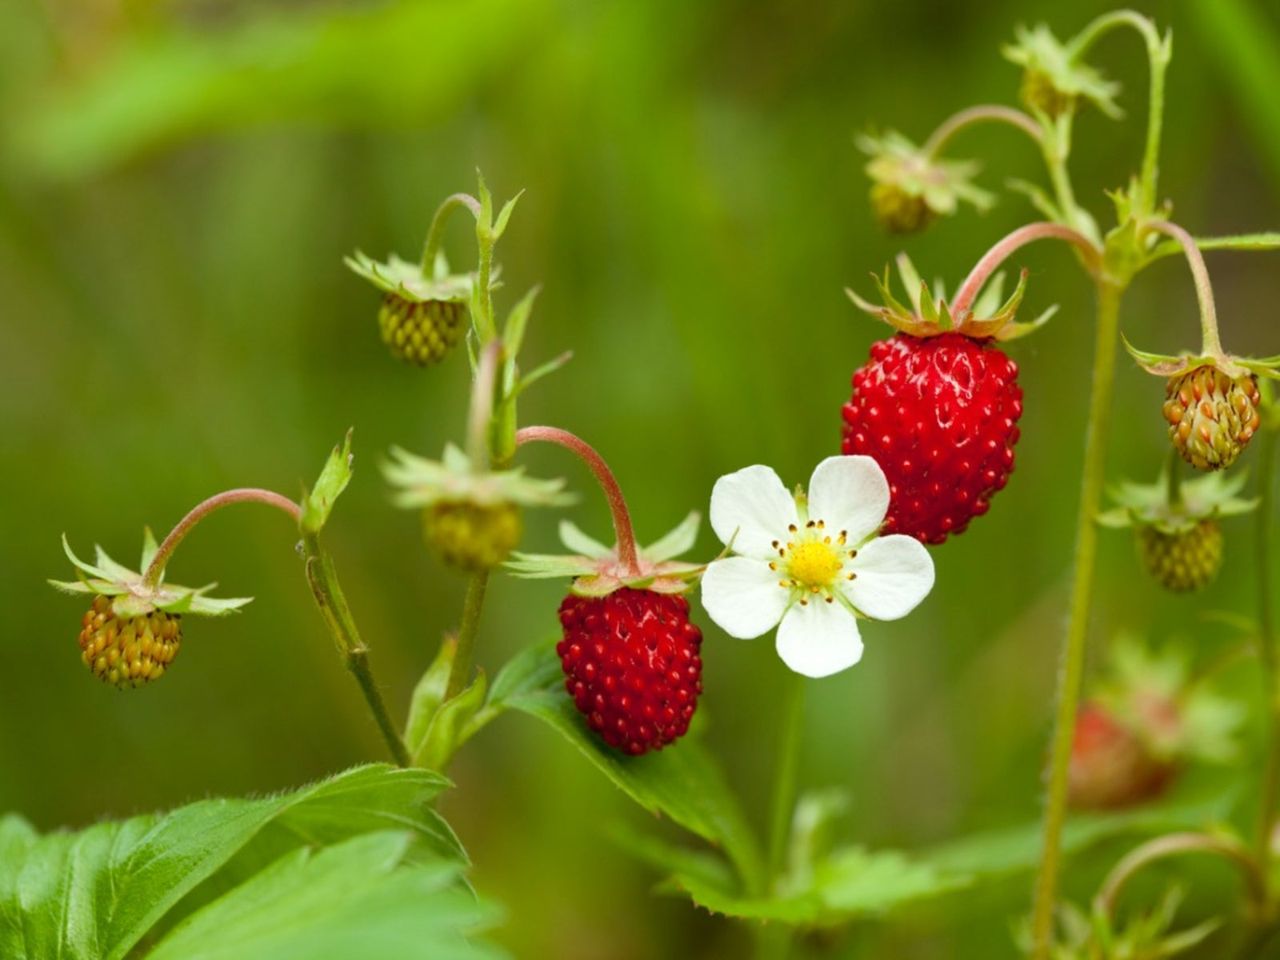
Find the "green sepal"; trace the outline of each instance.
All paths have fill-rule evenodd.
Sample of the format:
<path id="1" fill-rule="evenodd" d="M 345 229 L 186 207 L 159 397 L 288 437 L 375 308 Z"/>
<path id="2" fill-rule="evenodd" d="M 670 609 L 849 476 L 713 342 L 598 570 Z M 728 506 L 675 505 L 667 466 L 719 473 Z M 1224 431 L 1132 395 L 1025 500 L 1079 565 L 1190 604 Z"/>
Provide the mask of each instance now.
<path id="1" fill-rule="evenodd" d="M 475 278 L 470 274 L 450 274 L 443 258 L 437 258 L 433 275 L 426 275 L 419 264 L 405 260 L 392 253 L 386 261 L 376 261 L 358 249 L 342 261 L 349 269 L 382 291 L 411 303 L 438 302 L 465 302 L 469 300 Z"/>
<path id="2" fill-rule="evenodd" d="M 605 596 L 623 587 L 672 594 L 685 593 L 705 569 L 705 565 L 679 562 L 672 559 L 691 548 L 696 541 L 701 515 L 695 511 L 686 516 L 677 526 L 647 548 L 637 548 L 638 570 L 631 570 L 621 563 L 615 546 L 609 547 L 586 534 L 569 520 L 560 523 L 560 538 L 573 555 L 557 555 L 514 553 L 505 566 L 510 575 L 525 579 L 572 578 L 571 592 L 578 596 L 595 597 Z"/>
<path id="3" fill-rule="evenodd" d="M 1015 29 L 1015 42 L 1002 47 L 1003 57 L 1027 71 L 1041 74 L 1059 94 L 1070 97 L 1082 97 L 1092 103 L 1103 113 L 1112 119 L 1121 119 L 1124 113 L 1114 100 L 1120 89 L 1119 84 L 1108 80 L 1096 69 L 1079 61 L 1067 45 L 1058 40 L 1046 24 L 1039 24 L 1029 29 L 1021 25 Z"/>
<path id="4" fill-rule="evenodd" d="M 484 506 L 510 503 L 522 506 L 563 506 L 574 502 L 575 497 L 564 489 L 564 479 L 544 480 L 527 476 L 522 467 L 501 471 L 473 471 L 470 458 L 454 445 L 448 444 L 440 461 L 427 459 L 398 448 L 392 448 L 381 468 L 384 476 L 394 489 L 392 500 L 396 506 L 407 509 L 419 509 L 441 502 L 469 502 Z"/>
<path id="5" fill-rule="evenodd" d="M 112 609 L 117 616 L 126 617 L 143 616 L 157 610 L 168 613 L 219 616 L 234 612 L 250 602 L 252 598 L 216 598 L 205 595 L 217 585 L 211 584 L 196 588 L 164 583 L 163 574 L 155 585 L 146 583 L 142 574 L 114 561 L 101 547 L 95 547 L 97 564 L 89 564 L 77 558 L 64 533 L 62 540 L 64 552 L 77 571 L 77 581 L 47 580 L 50 585 L 64 593 L 83 595 L 99 595 L 112 598 Z M 144 536 L 143 558 L 149 561 L 156 551 L 154 538 L 148 529 Z"/>
<path id="6" fill-rule="evenodd" d="M 1180 376 L 1203 366 L 1214 366 L 1231 379 L 1239 379 L 1249 374 L 1280 380 L 1280 355 L 1260 358 L 1242 357 L 1231 355 L 1194 354 L 1187 352 L 1176 356 L 1143 351 L 1134 347 L 1122 334 L 1122 338 L 1125 348 L 1142 369 L 1154 375 L 1166 378 Z"/>
<path id="7" fill-rule="evenodd" d="M 319 476 L 314 487 L 308 492 L 304 490 L 301 515 L 299 523 L 303 534 L 317 534 L 326 524 L 334 504 L 350 482 L 354 459 L 351 450 L 353 428 L 348 430 L 342 444 L 334 447 Z"/>
<path id="8" fill-rule="evenodd" d="M 1153 527 L 1163 533 L 1171 534 L 1185 532 L 1204 520 L 1241 515 L 1254 510 L 1258 504 L 1258 499 L 1243 499 L 1238 496 L 1247 481 L 1247 472 L 1242 470 L 1204 474 L 1180 484 L 1177 502 L 1171 502 L 1169 496 L 1168 467 L 1154 484 L 1145 484 L 1122 480 L 1108 491 L 1117 506 L 1100 514 L 1095 518 L 1100 525 L 1114 529 L 1140 526 Z"/>
<path id="9" fill-rule="evenodd" d="M 949 216 L 955 212 L 960 202 L 967 202 L 980 212 L 988 211 L 995 203 L 994 195 L 976 186 L 972 181 L 982 166 L 974 161 L 944 160 L 931 156 L 899 132 L 891 130 L 882 135 L 864 134 L 855 138 L 856 146 L 870 157 L 864 170 L 875 183 L 890 185 L 910 196 L 922 198 L 929 209 L 935 214 Z"/>

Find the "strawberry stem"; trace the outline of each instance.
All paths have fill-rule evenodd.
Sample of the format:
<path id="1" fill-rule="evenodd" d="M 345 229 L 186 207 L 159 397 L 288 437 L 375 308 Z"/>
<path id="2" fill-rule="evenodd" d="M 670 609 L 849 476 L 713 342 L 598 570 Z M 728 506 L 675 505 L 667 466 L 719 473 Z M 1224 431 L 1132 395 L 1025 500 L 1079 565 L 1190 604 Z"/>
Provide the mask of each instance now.
<path id="1" fill-rule="evenodd" d="M 168 561 L 177 547 L 190 531 L 205 517 L 223 507 L 237 503 L 256 502 L 275 507 L 290 515 L 296 522 L 301 520 L 301 509 L 298 504 L 280 494 L 268 490 L 256 488 L 237 488 L 220 493 L 201 502 L 184 516 L 163 540 L 143 576 L 143 583 L 149 586 L 156 586 Z"/>
<path id="2" fill-rule="evenodd" d="M 497 375 L 503 349 L 501 338 L 495 338 L 486 345 L 481 352 L 475 371 L 468 421 L 468 451 L 473 470 L 479 471 L 487 468 L 490 458 L 489 432 L 494 410 L 494 395 L 497 384 Z"/>
<path id="3" fill-rule="evenodd" d="M 1162 40 L 1152 20 L 1132 10 L 1119 10 L 1100 16 L 1085 26 L 1068 45 L 1068 51 L 1073 60 L 1078 60 L 1098 39 L 1111 30 L 1126 26 L 1133 28 L 1142 36 L 1146 47 L 1149 65 L 1149 101 L 1147 131 L 1140 178 L 1143 210 L 1148 213 L 1154 210 L 1157 187 L 1158 159 L 1162 133 L 1165 75 L 1170 59 L 1170 50 Z"/>
<path id="4" fill-rule="evenodd" d="M 532 426 L 519 429 L 516 434 L 516 445 L 520 446 L 532 442 L 546 442 L 559 445 L 576 454 L 594 474 L 609 504 L 616 536 L 618 558 L 629 573 L 638 575 L 640 570 L 633 528 L 625 499 L 614 475 L 606 462 L 595 449 L 574 434 L 558 428 L 546 426 Z"/>
<path id="5" fill-rule="evenodd" d="M 1022 130 L 1043 148 L 1042 128 L 1032 117 L 1017 109 L 999 105 L 978 105 L 960 111 L 943 121 L 923 144 L 922 149 L 929 159 L 933 159 L 962 129 L 982 122 L 998 122 L 1007 124 Z"/>
<path id="6" fill-rule="evenodd" d="M 1156 219 L 1144 222 L 1147 228 L 1166 234 L 1175 240 L 1182 248 L 1194 279 L 1200 313 L 1202 336 L 1202 353 L 1220 359 L 1224 357 L 1219 335 L 1215 303 L 1212 286 L 1203 255 L 1190 233 L 1180 226 L 1168 221 Z"/>
<path id="7" fill-rule="evenodd" d="M 464 207 L 470 211 L 474 217 L 479 218 L 481 214 L 480 202 L 467 193 L 455 193 L 444 200 L 437 209 L 431 222 L 425 242 L 421 263 L 421 272 L 428 277 L 434 276 L 435 261 L 443 239 L 443 234 L 449 215 L 459 207 Z"/>
<path id="8" fill-rule="evenodd" d="M 1049 960 L 1052 954 L 1063 829 L 1067 813 L 1069 772 L 1078 706 L 1081 695 L 1097 549 L 1098 529 L 1095 520 L 1100 506 L 1105 478 L 1105 462 L 1118 340 L 1119 310 L 1123 287 L 1105 278 L 1098 283 L 1098 311 L 1081 487 L 1076 523 L 1076 543 L 1066 635 L 1062 645 L 1050 755 L 1047 767 L 1040 864 L 1035 886 L 1031 928 L 1034 960 Z"/>
<path id="9" fill-rule="evenodd" d="M 958 290 L 951 304 L 951 314 L 959 323 L 963 316 L 971 310 L 974 301 L 989 278 L 1003 263 L 1006 259 L 1023 246 L 1041 239 L 1058 239 L 1073 244 L 1080 252 L 1090 274 L 1095 276 L 1101 271 L 1102 257 L 1100 249 L 1081 232 L 1062 224 L 1045 221 L 1026 225 L 1015 230 L 999 241 L 977 262 Z"/>
<path id="10" fill-rule="evenodd" d="M 1280 798 L 1280 701 L 1277 697 L 1277 669 L 1273 555 L 1270 530 L 1274 517 L 1275 500 L 1274 489 L 1277 431 L 1268 417 L 1259 443 L 1258 488 L 1259 503 L 1255 520 L 1259 626 L 1258 651 L 1264 690 L 1264 706 L 1267 717 L 1267 757 L 1261 786 L 1255 849 L 1264 877 L 1269 877 L 1277 805 Z"/>
<path id="11" fill-rule="evenodd" d="M 1108 920 L 1112 918 L 1120 892 L 1133 876 L 1148 865 L 1162 859 L 1186 853 L 1202 853 L 1221 857 L 1236 867 L 1245 883 L 1251 901 L 1258 907 L 1264 907 L 1266 900 L 1266 883 L 1258 864 L 1244 846 L 1229 838 L 1194 832 L 1182 832 L 1156 837 L 1133 849 L 1112 868 L 1093 902 L 1095 914 Z"/>

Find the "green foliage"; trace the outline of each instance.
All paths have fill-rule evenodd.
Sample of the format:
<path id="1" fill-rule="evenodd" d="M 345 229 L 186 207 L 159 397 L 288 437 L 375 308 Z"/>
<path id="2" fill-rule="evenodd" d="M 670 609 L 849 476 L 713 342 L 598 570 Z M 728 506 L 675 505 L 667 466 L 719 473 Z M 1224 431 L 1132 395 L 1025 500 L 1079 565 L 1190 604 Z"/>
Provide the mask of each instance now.
<path id="1" fill-rule="evenodd" d="M 264 798 L 204 800 L 169 812 L 100 823 L 79 832 L 37 833 L 19 817 L 0 819 L 0 955 L 9 960 L 120 960 L 140 949 L 159 958 L 351 957 L 353 943 L 363 943 L 358 956 L 376 958 L 480 956 L 462 937 L 492 921 L 492 911 L 476 901 L 461 878 L 467 859 L 450 828 L 428 805 L 448 783 L 434 773 L 375 765 L 356 768 L 299 790 Z"/>
<path id="2" fill-rule="evenodd" d="M 487 710 L 512 709 L 534 716 L 563 736 L 618 788 L 649 812 L 664 816 L 715 846 L 724 850 L 748 888 L 760 884 L 761 861 L 755 838 L 718 765 L 692 732 L 670 748 L 636 757 L 622 754 L 605 745 L 587 726 L 563 688 L 563 677 L 553 644 L 543 644 L 528 648 L 512 660 L 494 679 Z"/>
<path id="3" fill-rule="evenodd" d="M 334 447 L 315 485 L 304 497 L 300 525 L 305 534 L 317 534 L 325 525 L 336 501 L 346 488 L 352 476 L 353 456 L 351 448 L 353 430 L 348 430 L 342 444 Z"/>

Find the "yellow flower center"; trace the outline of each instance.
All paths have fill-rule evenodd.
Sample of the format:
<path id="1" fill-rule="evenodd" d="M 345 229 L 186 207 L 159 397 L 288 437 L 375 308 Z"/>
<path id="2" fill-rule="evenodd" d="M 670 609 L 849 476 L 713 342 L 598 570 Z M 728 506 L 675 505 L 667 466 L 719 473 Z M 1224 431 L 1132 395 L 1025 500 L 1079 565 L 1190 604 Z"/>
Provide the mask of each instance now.
<path id="1" fill-rule="evenodd" d="M 788 571 L 791 577 L 803 586 L 820 588 L 830 585 L 841 570 L 842 560 L 830 543 L 814 539 L 796 544 L 793 549 L 788 550 L 789 556 Z"/>
<path id="2" fill-rule="evenodd" d="M 856 556 L 857 551 L 848 548 L 846 531 L 841 531 L 834 537 L 826 533 L 823 520 L 809 520 L 802 531 L 793 525 L 789 529 L 792 539 L 784 543 L 775 540 L 771 545 L 780 559 L 769 564 L 770 569 L 782 575 L 778 582 L 780 587 L 801 592 L 799 601 L 802 605 L 808 603 L 806 595 L 820 595 L 828 602 L 834 602 L 834 583 L 841 576 L 846 560 Z M 855 573 L 843 574 L 848 581 L 854 579 Z"/>

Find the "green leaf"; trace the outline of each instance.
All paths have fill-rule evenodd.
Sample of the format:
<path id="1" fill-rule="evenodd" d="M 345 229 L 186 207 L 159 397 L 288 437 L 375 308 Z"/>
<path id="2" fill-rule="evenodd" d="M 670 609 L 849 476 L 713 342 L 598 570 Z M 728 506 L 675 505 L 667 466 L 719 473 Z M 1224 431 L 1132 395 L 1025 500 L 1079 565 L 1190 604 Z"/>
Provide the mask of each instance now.
<path id="1" fill-rule="evenodd" d="M 475 681 L 455 696 L 442 702 L 433 716 L 421 741 L 411 747 L 412 757 L 415 764 L 431 769 L 442 769 L 454 753 L 479 728 L 471 726 L 472 720 L 485 704 L 486 683 L 484 675 L 480 674 Z"/>
<path id="2" fill-rule="evenodd" d="M 300 527 L 304 533 L 313 534 L 320 532 L 327 522 L 335 502 L 351 480 L 353 459 L 351 451 L 352 432 L 349 428 L 342 444 L 333 449 L 314 487 L 304 498 Z"/>
<path id="3" fill-rule="evenodd" d="M 540 286 L 535 286 L 528 291 L 524 297 L 519 300 L 511 310 L 504 327 L 503 340 L 509 362 L 513 363 L 517 357 L 521 348 L 534 302 L 540 291 Z"/>
<path id="4" fill-rule="evenodd" d="M 351 839 L 316 853 L 306 846 L 288 854 L 244 884 L 197 911 L 162 940 L 148 956 L 152 960 L 309 960 L 316 958 L 371 958 L 439 960 L 500 956 L 497 951 L 470 944 L 465 936 L 494 922 L 494 910 L 476 900 L 460 881 L 460 865 L 447 861 L 420 862 L 408 858 L 413 835 L 402 832 L 376 832 Z"/>
<path id="5" fill-rule="evenodd" d="M 661 751 L 631 757 L 611 749 L 590 730 L 564 690 L 562 672 L 553 645 L 545 644 L 526 649 L 509 663 L 495 679 L 490 700 L 491 709 L 514 709 L 540 719 L 567 740 L 617 787 L 646 810 L 666 817 L 726 852 L 749 887 L 760 880 L 761 864 L 756 842 L 747 821 L 714 760 L 692 733 Z"/>
<path id="6" fill-rule="evenodd" d="M 303 844 L 320 845 L 360 833 L 393 829 L 411 832 L 423 853 L 461 863 L 466 859 L 451 830 L 426 804 L 448 784 L 442 777 L 424 770 L 399 770 L 382 764 L 357 768 L 293 792 L 260 799 L 203 800 L 168 813 L 99 824 L 77 833 L 57 832 L 35 838 L 12 818 L 0 824 L 0 957 L 10 960 L 120 960 L 190 895 L 195 906 L 210 893 Z"/>
<path id="7" fill-rule="evenodd" d="M 1264 232 L 1242 235 L 1214 237 L 1195 237 L 1195 244 L 1201 251 L 1224 250 L 1251 251 L 1263 251 L 1280 250 L 1280 232 Z M 1159 243 L 1148 253 L 1148 262 L 1165 257 L 1183 254 L 1183 247 L 1175 240 L 1167 240 Z"/>
<path id="8" fill-rule="evenodd" d="M 456 637 L 450 635 L 445 638 L 435 658 L 420 678 L 412 694 L 410 709 L 403 736 L 403 741 L 413 757 L 425 742 L 433 717 L 443 701 L 456 650 Z"/>

